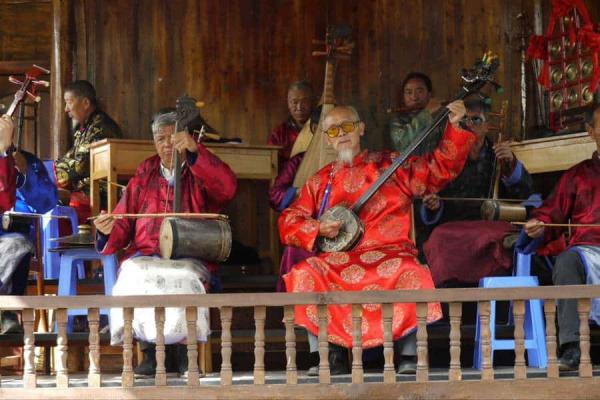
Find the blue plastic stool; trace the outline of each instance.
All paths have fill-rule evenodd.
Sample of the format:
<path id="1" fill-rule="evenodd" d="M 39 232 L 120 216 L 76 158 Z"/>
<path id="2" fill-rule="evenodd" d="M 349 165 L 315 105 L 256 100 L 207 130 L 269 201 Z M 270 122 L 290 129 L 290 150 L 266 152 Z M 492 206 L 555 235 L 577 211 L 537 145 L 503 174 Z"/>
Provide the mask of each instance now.
<path id="1" fill-rule="evenodd" d="M 525 348 L 527 351 L 528 365 L 532 367 L 542 368 L 546 368 L 547 364 L 547 353 L 545 335 L 545 329 L 543 309 L 541 300 L 525 300 L 525 319 L 524 323 L 525 339 Z M 514 276 L 512 277 L 489 277 L 481 279 L 479 286 L 485 288 L 528 287 L 539 287 L 537 277 L 531 276 Z M 491 352 L 491 362 L 493 366 L 494 351 L 499 350 L 514 350 L 515 346 L 515 339 L 496 339 L 495 330 L 496 332 L 496 301 L 492 299 L 490 310 Z M 480 321 L 478 312 L 477 319 L 473 363 L 474 368 L 481 369 L 482 361 L 482 350 Z"/>
<path id="2" fill-rule="evenodd" d="M 93 248 L 77 248 L 73 249 L 60 250 L 60 273 L 58 285 L 58 296 L 73 296 L 77 294 L 77 277 L 74 273 L 74 267 L 76 263 L 85 260 L 100 260 L 103 267 L 103 275 L 104 279 L 105 295 L 110 296 L 112 292 L 116 280 L 118 261 L 116 255 L 104 255 L 100 254 Z M 68 312 L 68 319 L 67 332 L 71 334 L 73 326 L 73 316 L 78 315 L 87 315 L 87 310 L 83 309 L 70 309 Z M 100 313 L 109 316 L 109 311 L 103 308 Z"/>
<path id="3" fill-rule="evenodd" d="M 58 243 L 50 240 L 59 237 L 59 218 L 51 218 L 48 216 L 64 216 L 70 219 L 73 234 L 78 234 L 78 217 L 74 208 L 65 206 L 57 206 L 46 213 L 42 220 L 42 232 L 43 234 L 42 243 L 44 258 L 44 279 L 58 279 L 60 272 L 60 257 L 58 253 L 48 250 L 58 247 Z M 83 262 L 78 262 L 77 266 L 79 279 L 85 278 L 85 272 Z"/>

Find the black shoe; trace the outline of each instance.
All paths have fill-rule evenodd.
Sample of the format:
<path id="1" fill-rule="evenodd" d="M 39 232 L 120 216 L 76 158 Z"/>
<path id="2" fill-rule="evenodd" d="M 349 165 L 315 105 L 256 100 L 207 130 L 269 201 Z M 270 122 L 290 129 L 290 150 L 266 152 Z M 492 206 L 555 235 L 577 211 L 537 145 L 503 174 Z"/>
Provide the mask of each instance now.
<path id="1" fill-rule="evenodd" d="M 330 371 L 330 375 L 342 375 L 350 373 L 350 369 L 348 363 L 347 350 L 340 346 L 329 344 L 329 358 L 328 356 Z"/>
<path id="2" fill-rule="evenodd" d="M 8 311 L 3 311 L 1 315 L 1 321 L 0 334 L 13 334 L 24 333 L 23 329 L 18 320 L 18 317 L 16 313 Z"/>
<path id="3" fill-rule="evenodd" d="M 579 346 L 579 342 L 572 342 L 564 345 L 563 355 L 558 359 L 559 371 L 570 371 L 577 370 L 579 366 L 581 353 Z"/>
<path id="4" fill-rule="evenodd" d="M 188 366 L 187 345 L 179 344 L 175 345 L 176 349 L 176 356 L 178 371 L 180 377 L 187 378 Z"/>
<path id="5" fill-rule="evenodd" d="M 416 374 L 417 365 L 415 356 L 402 356 L 402 359 L 398 365 L 396 372 L 398 374 L 408 375 L 412 375 Z"/>
<path id="6" fill-rule="evenodd" d="M 151 376 L 155 376 L 156 372 L 156 356 L 155 347 L 156 346 L 152 345 L 144 350 L 143 351 L 143 359 L 141 363 L 134 369 L 135 376 L 140 376 L 144 377 Z"/>

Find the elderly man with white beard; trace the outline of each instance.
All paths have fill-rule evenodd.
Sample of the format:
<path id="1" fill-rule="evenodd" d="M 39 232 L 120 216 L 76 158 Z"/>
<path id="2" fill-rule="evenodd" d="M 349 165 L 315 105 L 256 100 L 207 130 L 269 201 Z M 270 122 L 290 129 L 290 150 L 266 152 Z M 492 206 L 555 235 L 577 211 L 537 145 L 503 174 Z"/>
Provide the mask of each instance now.
<path id="1" fill-rule="evenodd" d="M 398 169 L 365 205 L 357 215 L 364 224 L 364 234 L 356 246 L 349 251 L 320 253 L 297 264 L 284 278 L 288 292 L 312 292 L 429 289 L 434 287 L 429 269 L 418 262 L 416 246 L 409 236 L 411 224 L 411 205 L 414 198 L 437 192 L 460 173 L 475 138 L 474 134 L 460 128 L 458 124 L 465 114 L 463 101 L 455 101 L 447 106 L 450 110 L 449 121 L 439 145 L 432 153 L 421 157 L 412 156 Z M 281 240 L 286 245 L 313 251 L 318 237 L 335 238 L 342 227 L 343 221 L 320 222 L 319 218 L 323 211 L 337 205 L 352 206 L 399 154 L 394 152 L 375 152 L 361 149 L 360 139 L 365 133 L 365 125 L 353 107 L 339 106 L 331 110 L 323 120 L 323 133 L 338 155 L 337 160 L 323 168 L 308 180 L 296 201 L 280 215 L 279 224 Z M 326 330 L 330 345 L 329 364 L 333 375 L 348 373 L 347 358 L 344 354 L 346 348 L 352 348 L 352 314 L 350 305 L 329 306 L 330 321 Z M 394 304 L 393 336 L 398 354 L 402 354 L 397 373 L 415 373 L 416 304 Z M 383 345 L 383 335 L 380 305 L 364 304 L 363 309 L 362 348 L 374 347 Z M 316 305 L 296 306 L 294 322 L 308 330 L 310 350 L 316 362 L 318 326 Z M 443 317 L 439 303 L 432 303 L 428 305 L 427 322 L 433 322 Z M 319 374 L 316 366 L 308 370 L 309 375 Z"/>

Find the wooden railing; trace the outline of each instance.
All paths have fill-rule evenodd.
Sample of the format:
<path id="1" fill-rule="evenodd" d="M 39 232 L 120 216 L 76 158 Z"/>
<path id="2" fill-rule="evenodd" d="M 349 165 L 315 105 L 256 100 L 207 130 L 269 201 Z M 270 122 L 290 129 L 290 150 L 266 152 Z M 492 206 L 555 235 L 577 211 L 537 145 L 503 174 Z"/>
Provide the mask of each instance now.
<path id="1" fill-rule="evenodd" d="M 24 331 L 23 350 L 23 388 L 0 387 L 0 398 L 38 398 L 42 399 L 77 398 L 109 399 L 116 398 L 244 398 L 443 398 L 539 398 L 600 398 L 600 380 L 593 377 L 590 355 L 590 334 L 588 320 L 591 298 L 600 297 L 600 286 L 575 286 L 495 289 L 453 289 L 348 293 L 342 292 L 315 294 L 229 294 L 107 297 L 101 296 L 55 297 L 0 297 L 1 309 L 22 310 Z M 103 387 L 99 359 L 99 308 L 123 307 L 125 326 L 121 387 Z M 327 304 L 352 304 L 353 348 L 352 374 L 346 383 L 336 377 L 332 382 L 328 366 L 327 327 Z M 417 303 L 417 371 L 415 381 L 398 381 L 394 368 L 394 348 L 392 338 L 392 312 L 394 303 Z M 318 383 L 300 383 L 296 362 L 296 338 L 294 328 L 294 305 L 316 304 L 318 309 L 320 365 Z M 147 308 L 150 303 L 155 309 L 157 331 L 156 350 L 157 365 L 154 387 L 136 385 L 133 372 L 133 346 L 132 321 L 134 308 Z M 577 375 L 559 376 L 556 354 L 555 303 L 556 299 L 577 299 L 580 324 L 581 363 Z M 514 373 L 511 378 L 497 379 L 491 361 L 490 332 L 490 300 L 509 300 L 513 302 L 515 350 Z M 222 359 L 219 384 L 200 384 L 197 357 L 196 329 L 197 307 L 219 308 L 221 321 L 221 353 Z M 189 369 L 187 386 L 167 386 L 164 335 L 165 307 L 186 307 L 188 337 L 194 338 L 187 343 Z M 254 305 L 255 333 L 255 359 L 253 384 L 236 384 L 233 379 L 231 322 L 233 308 Z M 450 336 L 450 360 L 447 378 L 430 380 L 426 319 L 427 303 L 436 301 L 449 303 Z M 57 325 L 57 349 L 55 387 L 40 387 L 34 364 L 34 311 L 38 309 L 55 309 Z M 89 368 L 86 387 L 71 387 L 67 364 L 67 309 L 88 308 L 89 332 Z M 525 359 L 524 316 L 526 299 L 543 299 L 546 319 L 548 366 L 542 377 L 528 377 Z M 461 340 L 461 302 L 478 302 L 481 321 L 483 361 L 479 379 L 463 379 L 464 371 L 460 364 Z M 363 370 L 361 340 L 362 304 L 382 304 L 384 335 L 384 368 L 381 374 L 369 374 L 369 383 Z M 285 384 L 270 383 L 265 374 L 265 329 L 266 307 L 284 306 L 286 357 Z"/>

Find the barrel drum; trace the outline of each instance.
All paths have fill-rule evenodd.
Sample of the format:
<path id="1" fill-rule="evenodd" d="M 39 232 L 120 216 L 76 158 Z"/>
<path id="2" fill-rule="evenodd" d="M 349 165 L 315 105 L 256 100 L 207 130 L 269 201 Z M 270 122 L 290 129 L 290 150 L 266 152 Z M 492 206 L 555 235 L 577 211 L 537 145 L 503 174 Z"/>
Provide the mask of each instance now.
<path id="1" fill-rule="evenodd" d="M 165 218 L 160 226 L 159 247 L 162 258 L 166 259 L 189 258 L 197 258 L 205 261 L 214 262 L 221 262 L 226 260 L 229 256 L 231 249 L 232 240 L 231 229 L 228 221 L 219 219 L 208 220 L 171 218 Z"/>

